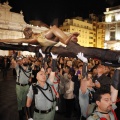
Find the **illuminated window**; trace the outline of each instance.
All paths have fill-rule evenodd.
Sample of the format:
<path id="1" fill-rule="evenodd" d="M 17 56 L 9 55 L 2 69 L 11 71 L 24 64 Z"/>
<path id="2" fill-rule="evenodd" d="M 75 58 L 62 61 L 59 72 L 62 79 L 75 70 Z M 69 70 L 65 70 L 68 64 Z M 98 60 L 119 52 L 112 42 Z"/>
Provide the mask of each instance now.
<path id="1" fill-rule="evenodd" d="M 111 22 L 111 15 L 109 14 L 110 15 L 106 15 L 105 20 L 105 22 Z"/>
<path id="2" fill-rule="evenodd" d="M 120 20 L 120 13 L 116 13 L 115 16 L 115 20 L 118 21 Z"/>

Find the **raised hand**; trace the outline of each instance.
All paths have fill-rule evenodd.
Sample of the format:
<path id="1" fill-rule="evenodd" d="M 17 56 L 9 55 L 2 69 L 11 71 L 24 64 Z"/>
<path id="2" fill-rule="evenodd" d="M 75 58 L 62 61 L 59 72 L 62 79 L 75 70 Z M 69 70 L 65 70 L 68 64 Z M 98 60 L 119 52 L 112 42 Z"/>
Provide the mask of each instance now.
<path id="1" fill-rule="evenodd" d="M 80 52 L 80 53 L 77 54 L 77 57 L 81 60 L 86 63 L 88 63 L 88 60 L 85 56 L 84 58 L 84 54 Z"/>
<path id="2" fill-rule="evenodd" d="M 54 54 L 51 52 L 52 59 L 57 59 L 58 54 Z"/>
<path id="3" fill-rule="evenodd" d="M 43 53 L 41 49 L 39 49 L 39 53 L 41 53 L 42 57 L 45 58 L 45 54 Z"/>

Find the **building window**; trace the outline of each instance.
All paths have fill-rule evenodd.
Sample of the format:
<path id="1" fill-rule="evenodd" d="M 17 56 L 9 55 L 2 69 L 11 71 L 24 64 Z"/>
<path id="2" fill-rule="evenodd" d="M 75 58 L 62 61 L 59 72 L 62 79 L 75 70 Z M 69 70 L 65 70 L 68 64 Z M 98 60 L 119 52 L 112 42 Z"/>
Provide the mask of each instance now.
<path id="1" fill-rule="evenodd" d="M 120 13 L 116 13 L 115 16 L 116 21 L 120 20 Z"/>
<path id="2" fill-rule="evenodd" d="M 110 34 L 110 40 L 115 40 L 115 31 L 111 31 Z"/>
<path id="3" fill-rule="evenodd" d="M 89 39 L 93 39 L 93 37 L 89 37 Z"/>
<path id="4" fill-rule="evenodd" d="M 93 42 L 89 42 L 89 44 L 93 44 Z"/>
<path id="5" fill-rule="evenodd" d="M 112 15 L 111 17 L 111 21 L 114 22 L 115 20 L 115 15 Z"/>
<path id="6" fill-rule="evenodd" d="M 105 21 L 106 22 L 111 22 L 111 14 L 107 15 L 106 14 Z"/>

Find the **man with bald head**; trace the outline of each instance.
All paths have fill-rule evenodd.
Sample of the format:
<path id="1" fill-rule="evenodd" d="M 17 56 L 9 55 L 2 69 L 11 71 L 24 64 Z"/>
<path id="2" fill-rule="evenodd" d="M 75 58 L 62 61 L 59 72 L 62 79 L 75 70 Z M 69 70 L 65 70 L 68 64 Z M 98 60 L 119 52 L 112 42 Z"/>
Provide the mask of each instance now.
<path id="1" fill-rule="evenodd" d="M 36 77 L 37 79 L 37 83 L 33 85 L 31 85 L 29 91 L 27 95 L 27 101 L 26 106 L 27 110 L 28 120 L 50 120 L 54 120 L 54 113 L 55 115 L 54 109 L 55 99 L 55 95 L 53 91 L 52 92 L 52 87 L 51 87 L 53 83 L 55 76 L 55 72 L 57 69 L 56 64 L 57 66 L 57 55 L 53 55 L 51 52 L 52 58 L 52 70 L 48 79 L 47 80 L 46 75 L 44 69 L 42 69 L 38 72 Z M 35 105 L 33 119 L 32 118 L 31 114 L 30 113 L 30 107 L 32 103 L 33 99 L 35 101 Z"/>

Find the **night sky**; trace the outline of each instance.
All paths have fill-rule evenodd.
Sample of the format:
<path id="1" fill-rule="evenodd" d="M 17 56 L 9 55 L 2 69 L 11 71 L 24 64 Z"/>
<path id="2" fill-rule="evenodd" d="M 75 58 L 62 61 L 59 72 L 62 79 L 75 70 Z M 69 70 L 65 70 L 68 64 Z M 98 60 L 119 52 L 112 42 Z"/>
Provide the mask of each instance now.
<path id="1" fill-rule="evenodd" d="M 24 18 L 27 23 L 29 23 L 29 20 L 40 20 L 47 24 L 48 25 L 50 25 L 55 18 L 58 18 L 59 20 L 59 25 L 60 23 L 61 25 L 65 18 L 69 18 L 73 17 L 80 16 L 84 18 L 88 18 L 88 14 L 90 13 L 94 13 L 98 15 L 104 14 L 102 13 L 105 12 L 107 7 L 112 7 L 118 5 L 120 5 L 120 0 L 8 0 L 9 4 L 9 5 L 13 7 L 11 10 L 13 12 L 15 12 L 20 13 L 21 9 L 23 12 Z M 0 0 L 1 2 L 2 3 L 6 1 L 7 0 Z"/>

